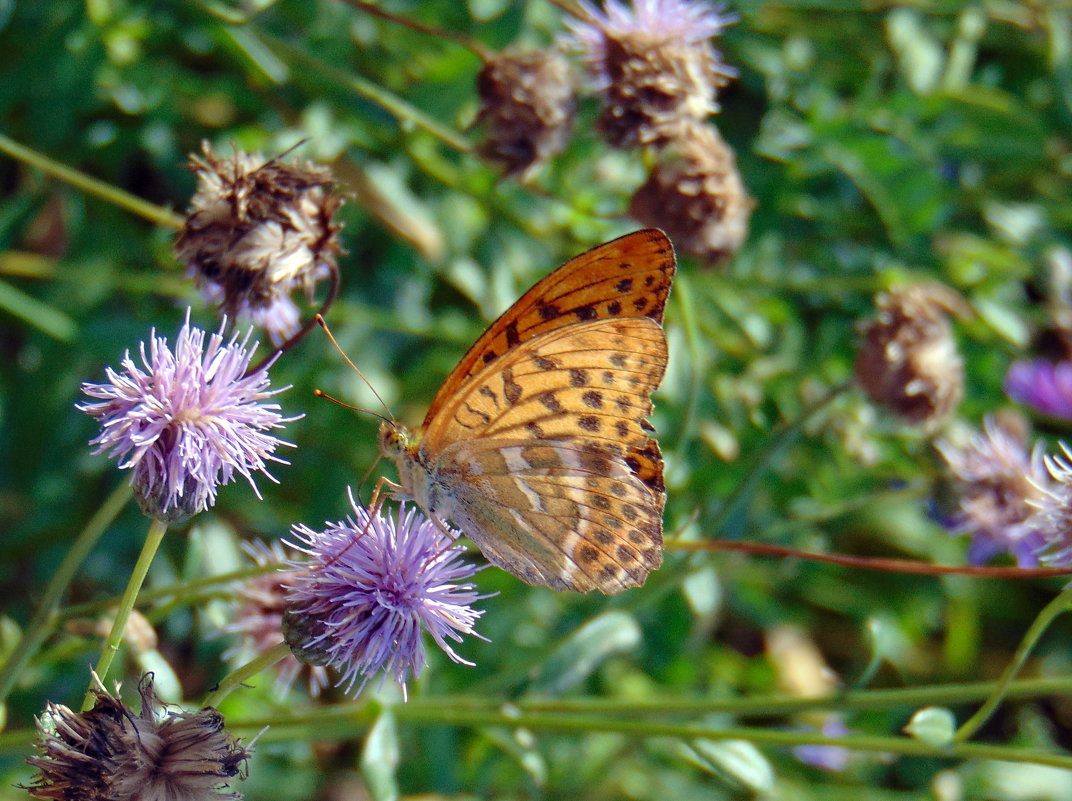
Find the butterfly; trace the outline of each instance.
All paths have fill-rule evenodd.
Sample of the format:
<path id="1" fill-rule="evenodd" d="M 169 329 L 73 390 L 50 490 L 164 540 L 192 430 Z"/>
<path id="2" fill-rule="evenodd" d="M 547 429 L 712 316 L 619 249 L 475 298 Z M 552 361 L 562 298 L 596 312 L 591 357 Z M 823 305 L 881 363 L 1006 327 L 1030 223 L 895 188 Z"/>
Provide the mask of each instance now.
<path id="1" fill-rule="evenodd" d="M 447 521 L 466 534 L 491 562 L 531 584 L 565 590 L 613 594 L 641 584 L 662 561 L 662 513 L 665 500 L 661 454 L 647 418 L 653 408 L 650 397 L 665 373 L 668 349 L 661 322 L 676 263 L 672 244 L 663 232 L 649 228 L 629 234 L 578 255 L 535 284 L 476 340 L 436 393 L 422 425 L 412 431 L 393 421 L 383 421 L 379 433 L 379 450 L 398 467 L 399 484 L 383 480 L 396 499 L 411 499 L 440 524 Z"/>

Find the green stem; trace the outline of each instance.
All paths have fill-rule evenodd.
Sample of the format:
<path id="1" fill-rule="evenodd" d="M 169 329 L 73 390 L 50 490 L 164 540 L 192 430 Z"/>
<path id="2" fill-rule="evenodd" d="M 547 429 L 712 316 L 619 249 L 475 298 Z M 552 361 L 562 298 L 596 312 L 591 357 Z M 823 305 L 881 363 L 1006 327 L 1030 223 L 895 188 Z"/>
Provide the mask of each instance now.
<path id="1" fill-rule="evenodd" d="M 959 743 L 966 741 L 986 722 L 1006 696 L 1009 686 L 1043 634 L 1057 617 L 1072 607 L 1072 586 L 1068 586 L 1040 612 L 1029 628 L 1012 659 L 1006 667 L 993 692 L 977 712 L 958 729 L 954 737 L 954 742 Z"/>
<path id="2" fill-rule="evenodd" d="M 280 642 L 229 674 L 205 697 L 201 707 L 218 707 L 220 702 L 236 689 L 242 686 L 246 680 L 275 665 L 291 653 L 290 648 L 285 642 Z"/>
<path id="3" fill-rule="evenodd" d="M 280 565 L 275 562 L 266 565 L 247 568 L 204 578 L 147 590 L 139 595 L 139 600 L 143 603 L 163 600 L 182 595 L 201 600 L 205 597 L 197 594 L 204 590 L 209 590 L 235 582 L 270 574 L 278 571 Z M 66 619 L 91 616 L 117 606 L 121 601 L 122 597 L 113 597 L 66 607 L 59 612 L 59 618 Z"/>
<path id="4" fill-rule="evenodd" d="M 103 648 L 95 670 L 97 677 L 103 682 L 122 641 L 126 624 L 153 559 L 167 530 L 167 523 L 157 519 L 152 519 L 143 547 L 116 612 L 112 627 Z M 82 711 L 87 711 L 92 708 L 96 700 L 95 693 L 88 691 L 84 700 Z"/>
<path id="5" fill-rule="evenodd" d="M 973 682 L 967 683 L 891 689 L 853 691 L 806 698 L 778 695 L 720 698 L 676 697 L 653 697 L 642 699 L 624 699 L 595 697 L 515 699 L 509 703 L 523 712 L 566 713 L 590 713 L 602 716 L 621 715 L 632 717 L 668 716 L 727 715 L 750 719 L 779 718 L 816 710 L 851 713 L 868 710 L 911 709 L 923 706 L 946 706 L 983 700 L 994 690 L 995 682 Z M 1029 698 L 1068 694 L 1072 689 L 1072 677 L 1019 680 L 1010 686 L 1008 697 Z M 476 708 L 495 709 L 506 703 L 502 698 L 452 696 L 410 699 L 409 705 L 418 708 Z"/>
<path id="6" fill-rule="evenodd" d="M 1059 753 L 992 745 L 957 744 L 942 749 L 907 737 L 857 735 L 829 737 L 816 732 L 736 726 L 728 727 L 592 717 L 526 714 L 508 704 L 492 710 L 472 710 L 443 707 L 433 710 L 412 704 L 392 706 L 392 712 L 399 721 L 437 725 L 479 727 L 490 726 L 584 734 L 599 732 L 615 733 L 637 738 L 670 737 L 682 739 L 745 740 L 756 744 L 789 747 L 804 745 L 836 746 L 859 752 L 889 753 L 934 758 L 990 759 L 1046 765 L 1072 770 L 1072 756 Z M 276 739 L 313 736 L 320 738 L 353 736 L 353 723 L 370 723 L 379 707 L 357 703 L 317 709 L 306 714 L 260 720 L 228 720 L 229 731 L 259 731 L 270 725 L 269 738 Z"/>
<path id="7" fill-rule="evenodd" d="M 469 50 L 486 62 L 493 54 L 491 50 L 478 41 L 457 32 L 426 25 L 404 16 L 394 14 L 372 3 L 361 0 L 342 0 L 348 5 L 369 14 L 405 27 L 434 38 L 447 39 Z"/>
<path id="8" fill-rule="evenodd" d="M 67 183 L 86 193 L 100 198 L 132 213 L 139 215 L 160 226 L 178 229 L 183 226 L 183 218 L 168 210 L 143 200 L 112 185 L 89 176 L 84 173 L 45 156 L 5 136 L 0 133 L 0 151 Z"/>
<path id="9" fill-rule="evenodd" d="M 421 128 L 447 145 L 463 153 L 470 152 L 472 145 L 460 134 L 429 116 L 398 96 L 363 78 L 333 67 L 274 36 L 262 32 L 258 35 L 293 62 L 302 63 L 337 85 L 346 87 L 363 98 L 377 105 L 392 115 L 405 127 L 411 126 Z"/>
<path id="10" fill-rule="evenodd" d="M 78 535 L 46 587 L 43 597 L 29 624 L 23 631 L 19 641 L 0 671 L 0 703 L 4 700 L 17 681 L 22 671 L 53 631 L 60 617 L 58 610 L 59 604 L 71 581 L 85 559 L 105 531 L 125 505 L 131 494 L 130 486 L 124 482 L 112 492 Z"/>

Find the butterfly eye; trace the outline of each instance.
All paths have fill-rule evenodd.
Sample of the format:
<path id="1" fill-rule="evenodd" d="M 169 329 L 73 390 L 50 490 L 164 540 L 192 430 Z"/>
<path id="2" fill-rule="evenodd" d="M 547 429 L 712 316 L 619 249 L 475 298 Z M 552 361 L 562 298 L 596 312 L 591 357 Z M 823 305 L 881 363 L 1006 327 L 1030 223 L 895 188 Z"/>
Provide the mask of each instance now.
<path id="1" fill-rule="evenodd" d="M 385 421 L 380 424 L 379 435 L 379 445 L 381 453 L 386 457 L 393 459 L 398 457 L 405 451 L 408 439 L 406 434 L 397 424 Z"/>

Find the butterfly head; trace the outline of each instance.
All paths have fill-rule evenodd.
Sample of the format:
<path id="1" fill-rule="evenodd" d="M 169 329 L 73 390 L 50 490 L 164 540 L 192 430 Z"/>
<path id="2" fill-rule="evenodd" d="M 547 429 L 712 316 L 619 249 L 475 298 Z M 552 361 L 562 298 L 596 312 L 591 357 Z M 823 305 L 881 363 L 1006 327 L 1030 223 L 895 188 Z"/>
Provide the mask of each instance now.
<path id="1" fill-rule="evenodd" d="M 408 430 L 403 426 L 391 421 L 384 420 L 380 426 L 378 436 L 379 449 L 384 456 L 397 463 L 399 459 L 406 451 L 410 441 Z"/>

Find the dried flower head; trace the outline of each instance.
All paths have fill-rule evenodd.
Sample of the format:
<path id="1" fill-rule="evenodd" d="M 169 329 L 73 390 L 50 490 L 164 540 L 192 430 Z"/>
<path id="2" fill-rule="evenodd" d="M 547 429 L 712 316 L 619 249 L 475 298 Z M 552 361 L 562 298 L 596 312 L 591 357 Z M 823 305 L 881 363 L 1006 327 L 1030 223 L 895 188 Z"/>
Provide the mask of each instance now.
<path id="1" fill-rule="evenodd" d="M 221 332 L 210 336 L 206 347 L 204 331 L 190 325 L 188 312 L 172 352 L 166 339 L 151 332 L 148 356 L 143 342 L 140 349 L 142 368 L 125 352 L 119 373 L 107 367 L 105 383 L 83 383 L 83 393 L 100 401 L 76 405 L 78 409 L 99 419 L 102 432 L 89 443 L 97 446 L 95 453 L 106 453 L 121 460 L 119 467 L 132 470 L 131 483 L 142 510 L 151 517 L 176 523 L 214 504 L 218 485 L 230 483 L 237 473 L 247 479 L 260 498 L 252 474 L 257 471 L 276 481 L 267 470 L 267 461 L 287 463 L 273 453 L 278 446 L 289 444 L 268 433 L 297 418 L 282 418 L 278 404 L 264 402 L 282 390 L 269 390 L 267 364 L 247 373 L 255 346 L 247 348 L 249 336 L 239 342 L 236 334 L 226 345 Z"/>
<path id="2" fill-rule="evenodd" d="M 225 661 L 234 658 L 244 649 L 258 654 L 263 653 L 283 641 L 283 616 L 286 609 L 287 585 L 296 574 L 294 570 L 278 570 L 269 574 L 259 576 L 242 583 L 237 593 L 240 603 L 235 622 L 225 626 L 224 631 L 241 635 L 241 643 L 223 654 Z M 275 688 L 277 696 L 282 697 L 298 677 L 305 671 L 310 695 L 316 698 L 328 682 L 327 671 L 321 666 L 302 664 L 291 654 L 274 666 L 277 676 Z M 257 566 L 285 565 L 287 560 L 281 544 L 276 540 L 269 544 L 258 541 L 243 543 L 243 547 Z"/>
<path id="3" fill-rule="evenodd" d="M 232 317 L 247 318 L 265 329 L 276 346 L 297 332 L 300 313 L 290 294 L 300 288 L 311 303 L 317 282 L 337 272 L 337 257 L 342 251 L 338 236 L 341 225 L 332 219 L 342 200 L 331 192 L 334 182 L 329 169 L 309 163 L 292 165 L 256 154 L 237 152 L 230 158 L 217 158 L 206 141 L 202 146 L 204 157 L 190 156 L 190 168 L 198 175 L 198 186 L 174 250 L 207 299 Z"/>
<path id="4" fill-rule="evenodd" d="M 638 222 L 665 230 L 677 247 L 713 265 L 723 264 L 740 249 L 747 237 L 750 217 L 755 204 L 748 195 L 737 167 L 734 152 L 711 125 L 696 123 L 683 127 L 681 136 L 661 154 L 648 179 L 635 193 L 630 204 L 630 213 Z"/>
<path id="5" fill-rule="evenodd" d="M 1043 359 L 1029 361 L 1017 361 L 1010 366 L 1005 378 L 1005 392 L 1015 401 L 1030 406 L 1045 415 L 1064 420 L 1072 420 L 1072 362 L 1066 361 L 1054 363 Z"/>
<path id="6" fill-rule="evenodd" d="M 349 692 L 357 681 L 359 694 L 371 676 L 383 668 L 404 690 L 408 675 L 418 678 L 427 660 L 421 632 L 425 629 L 439 647 L 455 662 L 472 665 L 455 652 L 446 640 L 461 641 L 463 633 L 477 636 L 472 628 L 483 613 L 470 607 L 480 597 L 469 580 L 476 569 L 459 557 L 463 550 L 457 547 L 415 508 L 402 508 L 397 519 L 378 511 L 373 517 L 350 498 L 354 515 L 319 532 L 300 524 L 292 528 L 299 543 L 292 546 L 310 556 L 311 562 L 291 563 L 298 572 L 289 582 L 286 640 L 300 659 L 333 666 L 340 672 Z"/>
<path id="7" fill-rule="evenodd" d="M 1021 567 L 1035 567 L 1038 561 L 1038 552 L 1043 543 L 1037 533 L 1025 523 L 1036 511 L 1035 504 L 1041 500 L 1052 484 L 1045 466 L 1041 442 L 1028 454 L 1023 433 L 995 418 L 987 417 L 982 432 L 975 432 L 965 443 L 944 439 L 936 443 L 957 483 L 959 502 L 954 532 L 972 537 L 967 559 L 973 564 L 982 564 L 998 553 L 1009 553 Z"/>
<path id="8" fill-rule="evenodd" d="M 559 52 L 551 51 L 533 51 L 511 50 L 486 57 L 484 66 L 477 77 L 477 90 L 482 102 L 478 118 L 486 127 L 486 135 L 479 152 L 487 160 L 501 167 L 508 176 L 520 176 L 523 181 L 566 146 L 572 129 L 575 111 L 573 88 L 569 65 Z"/>
<path id="9" fill-rule="evenodd" d="M 914 285 L 892 289 L 879 294 L 876 300 L 878 316 L 863 326 L 862 341 L 855 364 L 855 376 L 873 402 L 891 410 L 907 421 L 929 427 L 948 415 L 959 404 L 963 391 L 963 362 L 957 350 L 948 316 L 950 312 L 964 316 L 968 314 L 967 306 L 958 294 L 941 285 Z"/>
<path id="10" fill-rule="evenodd" d="M 36 746 L 37 754 L 26 761 L 39 771 L 27 790 L 34 797 L 56 801 L 212 801 L 243 798 L 240 792 L 225 792 L 228 782 L 237 776 L 242 777 L 250 752 L 225 733 L 222 715 L 208 707 L 196 713 L 174 712 L 163 707 L 153 692 L 151 673 L 143 677 L 139 690 L 143 703 L 137 715 L 117 697 L 100 690 L 94 708 L 80 715 L 65 706 L 49 703 L 38 723 L 40 739 Z"/>
<path id="11" fill-rule="evenodd" d="M 715 94 L 735 75 L 708 41 L 735 19 L 721 14 L 705 0 L 635 0 L 632 9 L 616 0 L 607 0 L 604 11 L 582 1 L 586 21 L 568 21 L 575 42 L 582 50 L 604 107 L 597 126 L 612 146 L 624 148 L 642 145 L 660 145 L 677 136 L 681 125 L 701 121 L 717 109 Z"/>

